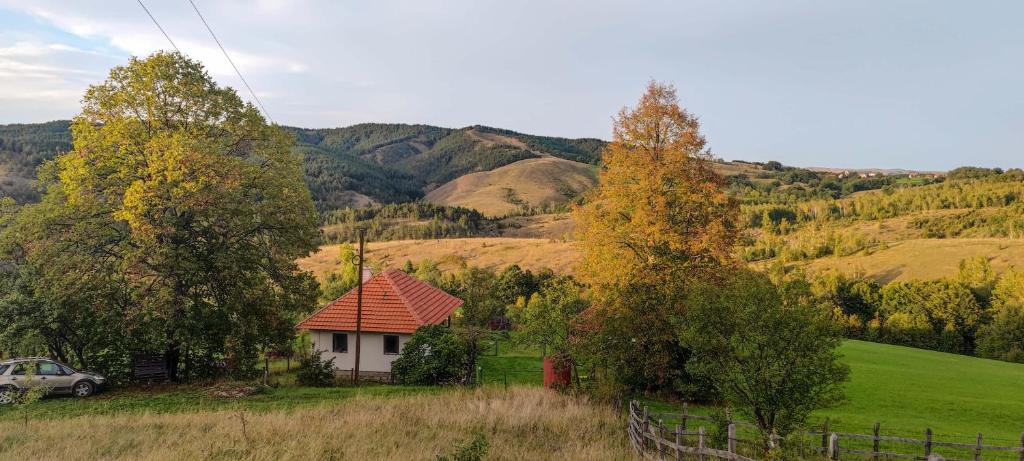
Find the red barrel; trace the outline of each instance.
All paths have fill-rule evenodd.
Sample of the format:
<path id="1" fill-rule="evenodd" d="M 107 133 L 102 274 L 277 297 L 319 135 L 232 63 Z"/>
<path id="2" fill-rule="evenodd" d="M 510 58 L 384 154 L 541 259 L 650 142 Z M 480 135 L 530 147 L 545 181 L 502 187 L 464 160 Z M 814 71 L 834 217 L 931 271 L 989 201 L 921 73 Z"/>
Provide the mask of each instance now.
<path id="1" fill-rule="evenodd" d="M 565 387 L 569 385 L 571 381 L 571 368 L 567 360 L 561 359 L 555 357 L 545 356 L 543 359 L 543 374 L 544 386 L 548 388 L 555 387 Z"/>

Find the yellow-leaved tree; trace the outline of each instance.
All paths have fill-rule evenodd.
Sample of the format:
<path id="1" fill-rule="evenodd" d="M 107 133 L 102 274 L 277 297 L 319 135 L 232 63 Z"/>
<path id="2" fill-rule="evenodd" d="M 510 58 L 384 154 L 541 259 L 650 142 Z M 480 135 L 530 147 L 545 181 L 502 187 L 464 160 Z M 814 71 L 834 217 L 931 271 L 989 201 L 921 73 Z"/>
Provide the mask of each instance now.
<path id="1" fill-rule="evenodd" d="M 672 322 L 683 309 L 682 296 L 690 282 L 710 280 L 735 263 L 731 254 L 738 235 L 738 204 L 725 193 L 725 179 L 714 171 L 697 118 L 679 106 L 674 86 L 652 81 L 635 108 L 624 108 L 614 122 L 613 139 L 604 152 L 598 187 L 574 213 L 583 257 L 578 273 L 591 287 L 596 307 L 588 313 L 588 352 L 596 367 L 605 369 L 619 383 L 632 388 L 658 388 L 683 383 L 686 351 L 679 343 Z"/>

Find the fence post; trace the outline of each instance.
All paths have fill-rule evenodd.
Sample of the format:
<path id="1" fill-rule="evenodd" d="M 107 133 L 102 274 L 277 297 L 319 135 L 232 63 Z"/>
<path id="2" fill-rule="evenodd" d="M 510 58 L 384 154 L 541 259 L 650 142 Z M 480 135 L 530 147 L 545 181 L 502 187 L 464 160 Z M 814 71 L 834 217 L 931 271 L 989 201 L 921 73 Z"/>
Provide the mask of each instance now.
<path id="1" fill-rule="evenodd" d="M 830 438 L 829 436 L 828 455 L 829 459 L 836 461 L 840 459 L 839 440 L 839 436 L 835 433 L 831 433 Z"/>
<path id="2" fill-rule="evenodd" d="M 928 428 L 925 433 L 924 456 L 926 459 L 931 455 L 932 447 L 932 429 Z"/>
<path id="3" fill-rule="evenodd" d="M 682 434 L 684 431 L 682 425 L 677 425 L 676 428 L 675 438 L 676 450 L 676 461 L 681 461 L 683 456 L 682 445 Z"/>
<path id="4" fill-rule="evenodd" d="M 683 430 L 684 431 L 685 431 L 687 427 L 688 411 L 688 405 L 687 403 L 683 403 L 683 408 L 681 418 L 681 426 Z"/>
<path id="5" fill-rule="evenodd" d="M 982 433 L 979 432 L 977 436 L 977 444 L 976 446 L 974 460 L 976 461 L 980 461 L 981 457 L 982 445 L 983 441 L 982 437 Z"/>
<path id="6" fill-rule="evenodd" d="M 876 422 L 873 427 L 873 433 L 872 456 L 872 460 L 876 461 L 879 459 L 880 445 L 880 423 Z"/>
<path id="7" fill-rule="evenodd" d="M 652 433 L 654 439 L 655 447 L 657 451 L 659 460 L 664 461 L 663 449 L 662 442 L 662 437 L 661 435 L 662 431 L 661 429 L 662 423 L 660 419 L 657 425 L 656 424 L 657 433 Z"/>
<path id="8" fill-rule="evenodd" d="M 648 445 L 646 434 L 650 432 L 650 429 L 648 413 L 648 407 L 644 405 L 643 409 L 642 430 L 643 428 L 642 434 L 641 441 L 644 447 L 647 447 Z"/>
<path id="9" fill-rule="evenodd" d="M 699 461 L 704 461 L 706 460 L 704 452 L 705 448 L 705 429 L 702 425 L 698 429 L 698 453 Z"/>
<path id="10" fill-rule="evenodd" d="M 727 427 L 728 438 L 727 449 L 729 453 L 736 454 L 736 425 L 731 423 Z"/>
<path id="11" fill-rule="evenodd" d="M 827 417 L 823 420 L 822 428 L 821 452 L 824 454 L 828 453 L 829 447 L 829 421 Z"/>

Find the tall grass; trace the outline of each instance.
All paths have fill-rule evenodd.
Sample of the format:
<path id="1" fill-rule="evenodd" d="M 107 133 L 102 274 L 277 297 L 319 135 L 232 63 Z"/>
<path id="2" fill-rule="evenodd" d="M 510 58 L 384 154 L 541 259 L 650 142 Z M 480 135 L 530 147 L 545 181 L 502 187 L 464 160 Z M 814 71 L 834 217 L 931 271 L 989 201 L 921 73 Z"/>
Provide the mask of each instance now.
<path id="1" fill-rule="evenodd" d="M 491 447 L 487 459 L 531 460 L 560 459 L 634 459 L 634 455 L 625 438 L 623 421 L 612 409 L 536 387 L 512 387 L 508 392 L 495 388 L 457 390 L 428 395 L 414 395 L 399 399 L 359 396 L 343 402 L 311 408 L 251 413 L 232 411 L 172 414 L 127 414 L 30 421 L 27 428 L 16 422 L 0 422 L 0 459 L 112 460 L 178 460 L 185 459 L 236 460 L 333 460 L 356 459 L 433 460 L 440 454 L 449 453 L 481 431 Z"/>

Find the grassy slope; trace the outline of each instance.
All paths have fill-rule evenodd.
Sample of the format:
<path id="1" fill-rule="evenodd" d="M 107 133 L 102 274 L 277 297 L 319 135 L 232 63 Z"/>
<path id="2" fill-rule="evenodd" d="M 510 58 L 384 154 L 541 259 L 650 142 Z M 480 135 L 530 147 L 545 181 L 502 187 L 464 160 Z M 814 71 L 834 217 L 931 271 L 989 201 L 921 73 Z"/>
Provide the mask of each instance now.
<path id="1" fill-rule="evenodd" d="M 818 412 L 818 417 L 829 416 L 833 426 L 849 431 L 869 433 L 874 422 L 879 421 L 884 432 L 915 436 L 921 435 L 929 426 L 937 434 L 969 441 L 981 431 L 991 443 L 1001 440 L 1008 444 L 1019 442 L 1024 426 L 1024 365 L 996 361 L 924 350 L 856 341 L 846 341 L 842 348 L 844 360 L 851 368 L 851 379 L 847 387 L 847 401 L 839 406 Z"/>
<path id="2" fill-rule="evenodd" d="M 1024 429 L 1024 397 L 1020 396 L 1024 382 L 1024 365 L 1009 363 L 903 347 L 849 340 L 842 345 L 843 362 L 850 366 L 851 375 L 846 387 L 846 401 L 835 407 L 817 411 L 808 423 L 818 428 L 827 417 L 832 431 L 870 434 L 874 423 L 879 421 L 881 434 L 923 439 L 925 430 L 931 428 L 937 440 L 947 442 L 974 443 L 978 432 L 983 433 L 987 444 L 1019 447 L 1021 434 Z M 680 404 L 653 400 L 647 402 L 654 411 L 679 411 Z M 881 446 L 883 450 L 919 454 L 920 448 L 895 443 Z M 947 449 L 941 453 L 965 459 L 971 455 Z M 871 444 L 846 441 L 846 446 L 869 449 Z M 691 407 L 695 414 L 708 414 L 709 408 Z M 983 459 L 1005 459 L 1009 458 L 986 455 Z"/>
<path id="3" fill-rule="evenodd" d="M 828 257 L 813 261 L 807 267 L 812 272 L 832 268 L 851 274 L 861 272 L 868 277 L 884 282 L 893 280 L 930 279 L 955 276 L 958 271 L 959 262 L 970 257 L 983 256 L 988 258 L 998 273 L 1010 268 L 1021 269 L 1024 265 L 1024 241 L 1001 238 L 987 238 L 983 239 L 915 239 L 889 243 L 888 248 L 876 251 L 869 254 L 861 253 L 844 257 Z"/>
<path id="4" fill-rule="evenodd" d="M 546 266 L 560 273 L 571 273 L 579 255 L 572 243 L 545 239 L 523 238 L 464 238 L 458 239 L 424 240 L 409 240 L 371 243 L 367 245 L 367 257 L 371 262 L 387 261 L 390 267 L 401 267 L 407 259 L 416 263 L 424 259 L 430 259 L 439 263 L 443 270 L 458 269 L 460 258 L 465 258 L 470 265 L 499 268 L 515 263 L 526 269 L 536 270 Z M 318 274 L 333 270 L 338 264 L 338 245 L 325 245 L 314 255 L 298 261 L 300 267 Z"/>
<path id="5" fill-rule="evenodd" d="M 520 199 L 538 207 L 546 203 L 555 204 L 564 203 L 571 198 L 562 192 L 570 191 L 580 192 L 593 188 L 597 181 L 596 166 L 552 157 L 522 160 L 493 170 L 468 174 L 455 179 L 441 186 L 427 194 L 426 199 L 436 204 L 467 207 L 476 209 L 489 216 L 502 216 L 515 211 L 519 208 L 506 200 L 507 189 L 513 190 Z"/>

